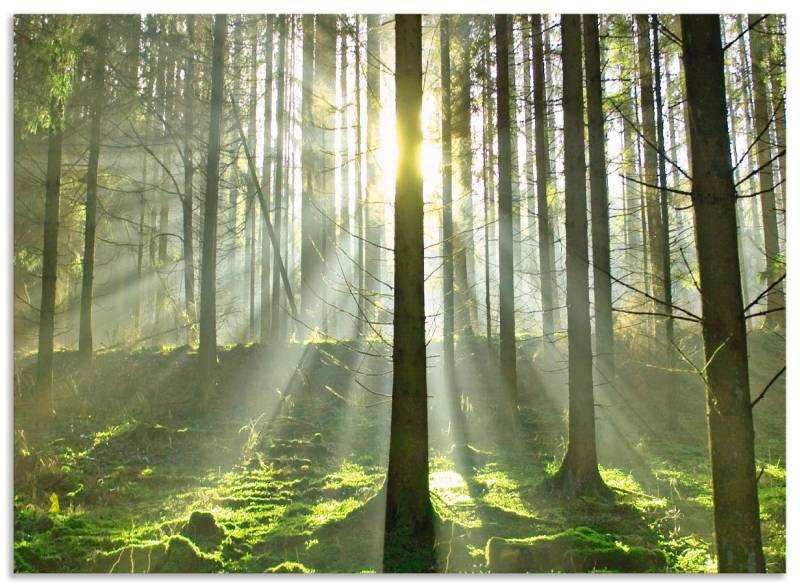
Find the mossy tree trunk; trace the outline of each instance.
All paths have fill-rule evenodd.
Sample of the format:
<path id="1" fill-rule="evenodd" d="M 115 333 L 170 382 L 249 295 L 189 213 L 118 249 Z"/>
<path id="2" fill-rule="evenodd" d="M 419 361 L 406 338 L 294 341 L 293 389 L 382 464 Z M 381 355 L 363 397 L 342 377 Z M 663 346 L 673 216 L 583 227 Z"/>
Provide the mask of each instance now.
<path id="1" fill-rule="evenodd" d="M 399 15 L 395 16 L 396 38 L 396 111 L 398 142 L 398 156 L 395 213 L 395 287 L 392 410 L 383 563 L 385 572 L 423 572 L 431 569 L 434 561 L 433 513 L 429 493 L 424 286 L 423 207 L 420 156 L 422 141 L 421 115 L 422 101 L 422 40 L 421 15 Z"/>
<path id="2" fill-rule="evenodd" d="M 730 159 L 730 141 L 726 118 L 723 64 L 719 17 L 715 15 L 681 15 L 688 109 L 691 119 L 692 187 L 699 272 L 702 284 L 703 332 L 707 365 L 706 382 L 714 507 L 715 537 L 719 572 L 765 572 L 765 562 L 762 548 L 754 451 L 754 435 L 748 373 L 748 354 L 736 239 L 736 196 Z"/>

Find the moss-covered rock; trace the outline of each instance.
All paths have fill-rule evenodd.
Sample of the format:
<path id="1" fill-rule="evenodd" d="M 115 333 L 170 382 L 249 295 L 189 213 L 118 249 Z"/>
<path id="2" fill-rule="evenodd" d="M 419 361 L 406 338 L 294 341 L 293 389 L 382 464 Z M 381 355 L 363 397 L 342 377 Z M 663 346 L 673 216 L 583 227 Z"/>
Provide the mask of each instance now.
<path id="1" fill-rule="evenodd" d="M 601 533 L 586 527 L 577 527 L 557 534 L 521 539 L 506 539 L 494 537 L 488 541 L 486 549 L 487 564 L 492 572 L 500 573 L 547 572 L 564 572 L 568 573 L 602 571 L 635 572 L 662 572 L 665 566 L 665 558 L 662 552 L 640 546 L 628 545 L 616 536 Z"/>
<path id="2" fill-rule="evenodd" d="M 225 532 L 217 523 L 214 515 L 209 512 L 194 511 L 180 533 L 186 537 L 203 550 L 208 551 L 214 551 L 225 538 Z"/>
<path id="3" fill-rule="evenodd" d="M 163 563 L 156 572 L 197 573 L 206 573 L 221 571 L 221 564 L 218 558 L 207 555 L 200 551 L 196 545 L 184 536 L 176 535 L 170 538 Z"/>

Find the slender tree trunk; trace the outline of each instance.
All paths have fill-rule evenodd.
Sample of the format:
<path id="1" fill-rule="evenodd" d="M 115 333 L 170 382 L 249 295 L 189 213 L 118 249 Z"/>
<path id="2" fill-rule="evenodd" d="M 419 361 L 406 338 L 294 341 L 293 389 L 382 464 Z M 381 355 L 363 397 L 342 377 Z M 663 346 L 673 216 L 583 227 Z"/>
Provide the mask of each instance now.
<path id="1" fill-rule="evenodd" d="M 369 299 L 365 310 L 369 320 L 374 320 L 378 315 L 381 285 L 378 280 L 381 268 L 383 236 L 383 201 L 379 191 L 380 171 L 376 155 L 381 143 L 380 131 L 381 123 L 381 50 L 379 34 L 380 20 L 379 15 L 367 15 L 367 46 L 366 50 L 367 64 L 366 72 L 367 112 L 367 149 L 366 156 L 367 162 L 366 211 L 365 290 Z"/>
<path id="2" fill-rule="evenodd" d="M 100 138 L 105 96 L 105 23 L 96 15 L 94 25 L 95 44 L 94 69 L 92 75 L 92 89 L 93 99 L 90 132 L 89 158 L 87 171 L 84 246 L 82 265 L 82 283 L 79 337 L 79 358 L 84 369 L 90 369 L 93 355 L 92 318 L 97 212 L 98 173 L 100 153 Z"/>
<path id="3" fill-rule="evenodd" d="M 349 101 L 347 77 L 348 73 L 348 62 L 347 31 L 349 24 L 347 15 L 340 15 L 340 33 L 339 37 L 340 49 L 340 92 L 341 96 L 340 125 L 340 199 L 341 203 L 340 214 L 339 246 L 343 253 L 342 258 L 343 286 L 345 290 L 352 281 L 353 272 L 350 261 L 352 257 L 351 244 L 351 214 L 350 205 L 352 173 L 352 167 L 350 159 L 349 140 L 351 129 L 349 117 Z M 347 296 L 344 303 L 347 313 L 351 311 L 351 297 Z M 342 314 L 343 320 L 346 315 Z"/>
<path id="4" fill-rule="evenodd" d="M 434 563 L 434 541 L 433 510 L 430 502 L 429 487 L 424 289 L 424 263 L 422 177 L 420 169 L 422 88 L 422 40 L 421 15 L 395 15 L 396 36 L 396 115 L 398 126 L 398 161 L 395 210 L 395 287 L 392 408 L 383 561 L 383 572 L 422 572 L 430 570 Z"/>
<path id="5" fill-rule="evenodd" d="M 482 151 L 484 200 L 484 292 L 486 311 L 486 328 L 487 344 L 491 350 L 492 329 L 491 276 L 490 270 L 491 264 L 491 243 L 494 239 L 494 223 L 495 217 L 494 208 L 493 134 L 492 130 L 494 118 L 493 107 L 493 100 L 491 94 L 491 79 L 489 57 L 489 32 L 487 27 L 483 57 L 482 75 L 483 79 L 482 98 L 483 130 L 482 137 Z"/>
<path id="6" fill-rule="evenodd" d="M 444 315 L 443 324 L 443 355 L 444 379 L 449 395 L 453 393 L 455 378 L 454 353 L 454 286 L 453 241 L 452 174 L 451 93 L 450 40 L 450 18 L 446 15 L 442 15 L 440 23 L 440 43 L 442 94 L 441 100 L 442 122 L 442 226 L 443 282 L 442 286 Z"/>
<path id="7" fill-rule="evenodd" d="M 650 27 L 647 15 L 637 14 L 636 19 L 637 29 L 641 119 L 642 134 L 644 142 L 644 157 L 643 192 L 648 232 L 649 250 L 652 274 L 650 278 L 653 285 L 653 295 L 659 302 L 654 311 L 670 315 L 671 307 L 666 305 L 666 289 L 670 287 L 665 278 L 666 261 L 662 244 L 664 231 L 659 194 L 653 186 L 657 185 L 658 149 L 653 88 L 653 77 L 651 63 Z M 666 337 L 666 328 L 662 326 L 658 338 Z M 657 319 L 656 324 L 662 324 L 663 320 Z M 670 348 L 668 338 L 665 347 Z"/>
<path id="8" fill-rule="evenodd" d="M 759 184 L 766 265 L 766 286 L 773 284 L 781 275 L 785 269 L 779 246 L 773 172 L 770 160 L 772 156 L 769 131 L 770 118 L 768 112 L 764 50 L 761 33 L 751 27 L 749 34 L 754 102 L 755 130 L 758 137 L 754 147 L 757 156 Z M 767 314 L 764 324 L 766 328 L 785 328 L 785 302 L 783 290 L 780 285 L 771 289 L 767 296 Z M 757 14 L 750 14 L 749 23 L 753 28 L 761 15 Z"/>
<path id="9" fill-rule="evenodd" d="M 52 98 L 50 108 L 50 120 L 48 136 L 47 169 L 45 191 L 45 209 L 43 241 L 42 278 L 36 372 L 37 390 L 36 408 L 41 420 L 49 421 L 53 413 L 53 399 L 52 394 L 53 370 L 54 328 L 58 255 L 59 208 L 61 178 L 61 165 L 63 141 L 64 105 L 56 98 Z"/>
<path id="10" fill-rule="evenodd" d="M 365 320 L 367 308 L 364 292 L 365 284 L 365 223 L 366 225 L 364 195 L 362 181 L 362 159 L 362 127 L 361 116 L 362 112 L 361 101 L 361 33 L 360 16 L 356 14 L 354 39 L 355 51 L 355 102 L 356 152 L 355 156 L 356 178 L 356 205 L 355 216 L 357 240 L 356 261 L 356 287 L 358 294 L 357 301 L 359 306 L 357 332 L 356 338 L 360 339 L 365 331 Z"/>
<path id="11" fill-rule="evenodd" d="M 220 144 L 227 24 L 226 15 L 215 15 L 214 20 L 210 117 L 206 179 L 206 191 L 204 207 L 204 217 L 202 271 L 200 311 L 200 342 L 199 347 L 201 400 L 203 408 L 207 408 L 216 387 L 217 342 L 216 321 L 216 271 L 217 249 L 217 222 L 219 191 L 219 178 Z"/>
<path id="12" fill-rule="evenodd" d="M 192 345 L 195 341 L 195 330 L 194 321 L 196 320 L 195 293 L 194 245 L 193 208 L 194 204 L 193 191 L 194 165 L 193 156 L 194 108 L 194 33 L 195 19 L 194 15 L 189 15 L 186 22 L 189 48 L 187 52 L 185 69 L 184 88 L 185 111 L 184 120 L 184 191 L 182 203 L 184 268 L 184 281 L 187 317 L 190 323 L 188 341 Z"/>
<path id="13" fill-rule="evenodd" d="M 583 116 L 583 92 L 581 58 L 581 15 L 561 15 L 562 43 L 564 131 L 567 296 L 568 345 L 569 357 L 569 427 L 567 451 L 559 471 L 554 479 L 554 485 L 567 494 L 603 494 L 608 491 L 600 477 L 597 463 L 593 390 L 591 337 L 589 304 L 588 254 L 586 195 L 586 173 Z"/>
<path id="14" fill-rule="evenodd" d="M 497 57 L 497 124 L 499 157 L 498 161 L 499 181 L 498 185 L 499 213 L 499 280 L 500 308 L 499 317 L 500 365 L 503 387 L 501 401 L 507 412 L 504 416 L 512 418 L 510 424 L 516 423 L 513 415 L 516 411 L 517 395 L 514 272 L 514 250 L 512 181 L 511 114 L 509 88 L 509 15 L 495 15 L 495 22 Z"/>
<path id="15" fill-rule="evenodd" d="M 534 13 L 531 17 L 533 44 L 533 99 L 535 134 L 536 164 L 536 179 L 541 299 L 542 311 L 542 329 L 545 340 L 551 340 L 555 329 L 554 313 L 556 285 L 555 275 L 553 238 L 548 197 L 548 189 L 552 181 L 549 138 L 547 130 L 548 122 L 547 108 L 545 98 L 545 62 L 543 52 L 544 47 L 542 29 L 542 16 Z"/>
<path id="16" fill-rule="evenodd" d="M 659 210 L 662 228 L 660 232 L 661 241 L 653 246 L 660 246 L 662 250 L 661 256 L 663 261 L 662 280 L 663 278 L 664 312 L 668 315 L 665 319 L 665 329 L 667 349 L 667 365 L 671 370 L 674 366 L 674 320 L 672 316 L 672 288 L 670 242 L 669 199 L 669 194 L 667 186 L 666 161 L 665 157 L 666 149 L 664 137 L 663 111 L 661 77 L 661 56 L 659 48 L 658 23 L 658 15 L 654 13 L 651 17 L 651 23 L 653 42 L 653 52 L 657 142 L 658 149 L 659 199 L 660 206 Z M 674 414 L 675 410 L 669 410 Z"/>
<path id="17" fill-rule="evenodd" d="M 614 335 L 613 331 L 610 252 L 609 209 L 605 144 L 606 138 L 602 103 L 603 97 L 600 67 L 600 52 L 598 22 L 598 15 L 583 15 L 583 26 L 586 75 L 586 88 L 589 137 L 591 205 L 592 247 L 596 336 L 595 337 L 596 351 L 601 374 L 608 381 L 612 381 L 614 374 Z"/>
<path id="18" fill-rule="evenodd" d="M 255 274 L 256 214 L 256 203 L 255 182 L 257 178 L 252 177 L 248 173 L 246 212 L 245 216 L 246 230 L 246 253 L 244 271 L 246 276 L 245 291 L 248 313 L 248 324 L 247 335 L 248 341 L 254 340 L 256 329 L 255 298 Z M 258 81 L 257 77 L 258 65 L 258 34 L 257 25 L 253 21 L 251 35 L 251 49 L 249 73 L 249 82 L 250 88 L 248 110 L 249 114 L 247 139 L 251 152 L 256 153 L 256 137 L 258 90 Z"/>
<path id="19" fill-rule="evenodd" d="M 273 191 L 274 195 L 275 213 L 274 229 L 276 245 L 273 249 L 273 266 L 278 267 L 281 262 L 281 249 L 278 245 L 282 243 L 282 211 L 284 204 L 284 170 L 285 164 L 284 159 L 286 119 L 285 112 L 286 80 L 287 24 L 285 15 L 278 16 L 279 40 L 276 69 L 277 73 L 276 88 L 277 95 L 276 112 L 277 118 L 276 141 L 275 168 Z M 280 299 L 281 278 L 279 271 L 273 271 L 271 316 L 272 316 L 271 342 L 276 343 L 283 339 L 283 335 L 280 318 Z"/>
<path id="20" fill-rule="evenodd" d="M 703 331 L 707 364 L 706 381 L 714 505 L 715 537 L 719 572 L 765 572 L 765 561 L 762 549 L 754 452 L 754 435 L 748 375 L 748 355 L 736 240 L 735 190 L 731 167 L 724 92 L 723 63 L 719 18 L 715 15 L 682 15 L 683 45 L 692 148 L 692 187 L 699 272 L 702 283 Z"/>
<path id="21" fill-rule="evenodd" d="M 303 178 L 302 212 L 301 225 L 302 236 L 301 251 L 301 307 L 302 319 L 310 331 L 317 327 L 319 303 L 315 296 L 319 288 L 321 261 L 319 245 L 321 234 L 321 216 L 318 209 L 316 190 L 317 149 L 318 131 L 316 125 L 314 49 L 315 41 L 315 16 L 306 13 L 303 17 L 303 77 L 302 100 L 302 143 L 301 162 Z"/>
<path id="22" fill-rule="evenodd" d="M 272 149 L 272 111 L 273 89 L 273 41 L 274 15 L 266 15 L 266 29 L 264 39 L 265 60 L 264 115 L 263 140 L 264 146 L 262 165 L 261 186 L 266 208 L 262 213 L 269 217 L 271 202 L 272 165 L 271 153 Z M 260 340 L 262 344 L 268 342 L 271 325 L 271 297 L 270 293 L 271 279 L 271 245 L 266 222 L 261 222 L 261 251 L 260 300 Z"/>

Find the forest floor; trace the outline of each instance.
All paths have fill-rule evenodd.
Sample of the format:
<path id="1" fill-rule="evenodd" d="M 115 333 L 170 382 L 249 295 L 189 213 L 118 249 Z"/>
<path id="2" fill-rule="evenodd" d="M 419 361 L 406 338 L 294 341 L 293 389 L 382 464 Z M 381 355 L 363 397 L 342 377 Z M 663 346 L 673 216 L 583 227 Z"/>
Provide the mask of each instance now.
<path id="1" fill-rule="evenodd" d="M 383 520 L 382 488 L 388 455 L 390 361 L 378 343 L 322 343 L 275 348 L 250 345 L 221 350 L 219 394 L 204 415 L 198 415 L 196 354 L 187 347 L 98 352 L 92 381 L 79 380 L 75 353 L 56 353 L 56 421 L 46 429 L 37 426 L 27 401 L 33 382 L 33 357 L 19 358 L 15 371 L 14 554 L 15 572 L 380 572 Z M 596 386 L 598 448 L 602 476 L 615 493 L 613 502 L 590 499 L 566 499 L 547 490 L 542 482 L 556 470 L 565 448 L 567 392 L 564 340 L 548 346 L 535 339 L 519 339 L 520 429 L 515 435 L 496 412 L 496 366 L 484 338 L 459 339 L 457 368 L 467 438 L 453 440 L 449 406 L 436 365 L 430 369 L 431 500 L 436 512 L 437 572 L 484 572 L 499 568 L 487 559 L 487 542 L 493 537 L 553 542 L 562 551 L 593 549 L 605 553 L 590 569 L 571 568 L 566 558 L 547 563 L 519 560 L 517 570 L 584 570 L 671 572 L 713 572 L 713 517 L 702 380 L 682 362 L 671 372 L 653 365 L 642 347 L 620 339 L 615 383 Z M 762 527 L 768 571 L 785 571 L 785 384 L 782 376 L 755 407 L 756 445 Z M 755 332 L 750 335 L 752 394 L 755 398 L 785 362 L 784 339 L 775 333 Z M 700 365 L 701 341 L 693 334 L 685 334 L 681 343 L 687 360 Z M 428 350 L 434 364 L 440 354 L 432 343 Z"/>

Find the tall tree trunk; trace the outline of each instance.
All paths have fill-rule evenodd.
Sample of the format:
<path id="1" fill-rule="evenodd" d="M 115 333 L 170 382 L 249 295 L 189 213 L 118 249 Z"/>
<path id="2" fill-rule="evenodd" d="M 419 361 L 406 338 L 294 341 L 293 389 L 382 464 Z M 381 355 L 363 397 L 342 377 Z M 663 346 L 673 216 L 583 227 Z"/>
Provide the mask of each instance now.
<path id="1" fill-rule="evenodd" d="M 94 43 L 95 51 L 92 78 L 92 111 L 90 129 L 89 157 L 86 181 L 86 194 L 84 248 L 82 263 L 82 283 L 78 357 L 84 369 L 90 369 L 93 355 L 92 318 L 97 212 L 98 173 L 100 153 L 100 137 L 105 95 L 105 46 L 106 24 L 96 15 L 94 23 Z"/>
<path id="2" fill-rule="evenodd" d="M 600 67 L 600 52 L 598 22 L 598 15 L 583 15 L 584 50 L 585 54 L 587 107 L 589 134 L 592 246 L 595 315 L 595 336 L 596 352 L 601 374 L 608 381 L 612 381 L 614 376 L 614 335 L 613 330 L 610 253 L 609 210 L 605 146 L 606 137 L 602 104 L 603 97 Z"/>
<path id="3" fill-rule="evenodd" d="M 361 33 L 360 16 L 356 14 L 354 39 L 355 51 L 355 115 L 356 141 L 355 146 L 356 188 L 355 216 L 357 240 L 356 261 L 356 289 L 358 293 L 357 301 L 359 309 L 356 338 L 360 339 L 365 331 L 366 303 L 364 292 L 365 284 L 365 206 L 362 179 L 362 144 L 361 99 Z"/>
<path id="4" fill-rule="evenodd" d="M 286 80 L 287 24 L 285 15 L 278 16 L 279 40 L 276 69 L 277 73 L 276 88 L 277 95 L 276 112 L 277 118 L 274 184 L 273 188 L 275 208 L 274 219 L 274 230 L 276 245 L 273 249 L 273 266 L 278 267 L 281 262 L 281 249 L 278 245 L 282 243 L 282 211 L 284 204 L 284 197 L 285 190 L 283 173 L 285 164 L 284 159 L 286 119 L 285 112 Z M 272 316 L 271 340 L 274 344 L 283 339 L 280 315 L 280 299 L 281 277 L 279 271 L 273 271 L 271 316 Z M 288 237 L 284 236 L 283 241 Z"/>
<path id="5" fill-rule="evenodd" d="M 534 13 L 531 17 L 533 44 L 533 100 L 535 133 L 537 209 L 538 221 L 539 257 L 543 336 L 547 340 L 551 339 L 555 329 L 554 313 L 555 293 L 557 288 L 554 261 L 553 233 L 551 223 L 548 196 L 548 189 L 552 181 L 549 138 L 547 129 L 548 123 L 548 116 L 545 98 L 545 62 L 543 52 L 542 16 Z"/>
<path id="6" fill-rule="evenodd" d="M 424 287 L 423 199 L 420 155 L 422 140 L 421 114 L 422 102 L 422 40 L 421 15 L 395 15 L 396 36 L 395 70 L 396 74 L 396 111 L 398 142 L 398 157 L 395 214 L 395 284 L 392 411 L 387 490 L 383 567 L 384 572 L 422 572 L 431 570 L 434 563 L 434 541 L 433 510 L 430 502 L 429 489 Z"/>
<path id="7" fill-rule="evenodd" d="M 188 329 L 189 333 L 188 342 L 193 345 L 195 328 L 194 323 L 196 319 L 195 296 L 195 283 L 193 221 L 193 207 L 194 203 L 193 192 L 194 164 L 193 155 L 194 109 L 194 33 L 195 19 L 194 15 L 188 15 L 186 24 L 189 46 L 186 57 L 184 84 L 184 99 L 185 103 L 184 122 L 184 191 L 182 203 L 183 212 L 182 216 L 184 264 L 184 281 L 187 317 L 190 324 Z"/>
<path id="8" fill-rule="evenodd" d="M 381 123 L 381 68 L 380 17 L 376 15 L 367 15 L 367 46 L 366 50 L 367 64 L 366 72 L 367 94 L 367 150 L 366 154 L 367 164 L 366 225 L 365 229 L 366 239 L 365 261 L 366 267 L 365 287 L 369 300 L 366 307 L 368 319 L 373 320 L 378 316 L 381 286 L 379 279 L 381 269 L 383 237 L 383 199 L 379 191 L 380 171 L 376 156 L 381 143 L 380 131 Z"/>
<path id="9" fill-rule="evenodd" d="M 340 213 L 339 248 L 343 251 L 341 267 L 342 271 L 343 287 L 346 291 L 351 282 L 353 273 L 350 260 L 352 256 L 351 245 L 351 214 L 350 205 L 352 173 L 352 167 L 350 158 L 349 139 L 351 129 L 349 117 L 349 99 L 347 78 L 348 74 L 348 52 L 347 39 L 349 23 L 347 15 L 340 15 L 339 29 L 340 59 L 340 93 L 341 97 L 340 124 L 340 195 Z M 347 295 L 344 304 L 347 313 L 351 312 L 351 298 Z M 349 328 L 345 336 L 349 336 Z M 346 318 L 343 313 L 342 319 Z"/>
<path id="10" fill-rule="evenodd" d="M 664 250 L 661 244 L 663 240 L 664 230 L 658 193 L 655 188 L 658 180 L 657 169 L 658 148 L 656 128 L 651 59 L 650 27 L 647 14 L 639 14 L 635 16 L 637 28 L 639 79 L 642 136 L 644 143 L 644 161 L 643 188 L 649 245 L 649 251 L 652 274 L 650 278 L 653 286 L 653 296 L 660 301 L 655 308 L 655 312 L 669 315 L 672 308 L 664 303 L 666 299 L 666 289 L 671 286 L 666 282 Z M 667 343 L 666 350 L 670 342 L 661 337 L 666 337 L 666 328 L 662 325 L 658 337 Z M 656 323 L 661 324 L 663 320 L 657 319 Z"/>
<path id="11" fill-rule="evenodd" d="M 45 211 L 43 237 L 42 280 L 38 339 L 38 347 L 36 371 L 37 390 L 36 409 L 41 419 L 47 421 L 53 414 L 53 400 L 52 395 L 53 373 L 54 323 L 57 279 L 58 249 L 59 209 L 61 178 L 61 165 L 63 141 L 64 105 L 56 98 L 51 98 L 48 136 L 47 167 L 45 190 Z"/>
<path id="12" fill-rule="evenodd" d="M 307 13 L 303 17 L 303 76 L 302 99 L 302 144 L 301 161 L 303 182 L 301 232 L 302 230 L 301 258 L 301 306 L 302 320 L 310 331 L 318 325 L 318 313 L 319 303 L 316 297 L 321 281 L 320 277 L 321 261 L 319 244 L 321 239 L 322 220 L 318 208 L 318 200 L 316 192 L 318 159 L 317 153 L 319 133 L 316 124 L 314 49 L 315 41 L 315 16 Z"/>
<path id="13" fill-rule="evenodd" d="M 442 126 L 441 132 L 442 148 L 442 226 L 443 282 L 442 286 L 444 315 L 443 324 L 443 361 L 445 386 L 448 390 L 448 396 L 453 393 L 455 377 L 454 354 L 454 292 L 453 237 L 452 182 L 451 93 L 450 40 L 450 17 L 442 14 L 440 24 L 440 45 L 442 92 L 441 98 Z"/>
<path id="14" fill-rule="evenodd" d="M 247 198 L 245 219 L 246 227 L 246 252 L 244 272 L 247 278 L 245 284 L 245 291 L 248 313 L 248 326 L 247 333 L 248 341 L 254 340 L 256 329 L 255 298 L 255 274 L 256 214 L 256 199 L 255 186 L 257 178 L 253 178 L 248 173 L 247 190 Z M 256 138 L 258 90 L 258 28 L 256 22 L 251 22 L 251 51 L 249 67 L 249 82 L 250 88 L 248 110 L 248 131 L 247 140 L 252 153 L 256 152 Z"/>
<path id="15" fill-rule="evenodd" d="M 321 216 L 320 239 L 318 245 L 322 257 L 320 287 L 316 294 L 320 301 L 321 311 L 320 327 L 324 333 L 330 333 L 330 321 L 332 300 L 329 290 L 334 267 L 335 241 L 334 221 L 335 217 L 335 176 L 336 76 L 336 16 L 329 14 L 319 14 L 317 18 L 314 87 L 317 97 L 315 104 L 317 112 L 316 120 L 320 141 L 318 145 L 320 161 L 317 171 L 318 181 L 317 197 Z"/>
<path id="16" fill-rule="evenodd" d="M 498 184 L 499 216 L 499 305 L 500 366 L 503 388 L 501 401 L 509 412 L 503 415 L 509 418 L 515 411 L 517 395 L 514 270 L 514 249 L 512 179 L 511 114 L 509 88 L 509 16 L 500 14 L 495 16 L 497 63 L 497 126 L 499 155 L 498 164 L 499 179 Z"/>
<path id="17" fill-rule="evenodd" d="M 660 189 L 659 198 L 660 207 L 659 212 L 661 220 L 660 242 L 653 244 L 662 248 L 663 268 L 662 272 L 664 301 L 665 327 L 668 367 L 673 369 L 675 356 L 674 349 L 674 320 L 672 314 L 672 288 L 670 242 L 669 199 L 669 192 L 667 186 L 666 161 L 665 157 L 666 151 L 664 136 L 663 111 L 661 77 L 661 56 L 659 47 L 658 24 L 659 15 L 653 14 L 651 18 L 653 45 L 654 80 L 658 155 L 658 181 Z M 672 418 L 676 410 L 670 410 Z"/>
<path id="18" fill-rule="evenodd" d="M 581 15 L 561 15 L 562 46 L 565 183 L 566 243 L 569 399 L 569 427 L 567 452 L 553 483 L 566 494 L 602 494 L 608 491 L 599 475 L 596 450 L 592 366 L 591 332 L 589 307 L 588 248 L 586 197 L 586 173 L 583 116 L 583 92 L 581 58 Z"/>
<path id="19" fill-rule="evenodd" d="M 715 537 L 719 572 L 765 572 L 765 561 L 762 549 L 754 452 L 754 435 L 748 375 L 748 355 L 736 240 L 735 190 L 731 167 L 724 92 L 723 63 L 719 17 L 715 15 L 681 15 L 688 109 L 691 117 L 692 187 L 699 272 L 702 284 L 703 332 L 707 365 L 706 380 L 714 505 Z"/>
<path id="20" fill-rule="evenodd" d="M 200 325 L 200 340 L 199 347 L 201 398 L 202 407 L 206 410 L 216 387 L 217 341 L 216 322 L 216 271 L 217 249 L 217 223 L 219 192 L 219 175 L 221 120 L 222 114 L 226 39 L 227 33 L 226 15 L 215 15 L 214 20 L 210 117 L 206 178 L 206 191 L 204 207 L 203 251 L 201 272 Z"/>
<path id="21" fill-rule="evenodd" d="M 762 35 L 754 28 L 760 16 L 752 13 L 748 18 L 751 29 L 749 33 L 755 120 L 755 129 L 758 139 L 755 144 L 759 169 L 759 191 L 761 191 L 761 208 L 764 239 L 764 249 L 766 261 L 766 286 L 773 284 L 781 275 L 785 269 L 779 246 L 774 186 L 773 169 L 770 161 L 772 156 L 769 129 L 770 119 L 768 111 L 765 62 Z M 767 296 L 767 314 L 764 324 L 766 328 L 785 328 L 785 299 L 781 285 L 771 289 Z"/>
<path id="22" fill-rule="evenodd" d="M 484 285 L 486 313 L 486 329 L 487 343 L 490 349 L 493 329 L 492 320 L 491 289 L 491 244 L 495 237 L 495 222 L 494 190 L 495 182 L 493 153 L 494 149 L 494 119 L 489 50 L 489 28 L 487 27 L 484 45 L 482 74 L 483 78 L 482 100 L 483 114 L 483 138 L 482 143 L 483 157 L 484 215 Z"/>
<path id="23" fill-rule="evenodd" d="M 272 111 L 273 89 L 273 45 L 274 15 L 266 15 L 266 29 L 264 37 L 265 65 L 264 98 L 264 115 L 263 138 L 264 147 L 262 165 L 261 186 L 266 208 L 262 213 L 269 217 L 271 202 L 272 165 Z M 271 248 L 269 235 L 266 222 L 261 222 L 261 251 L 260 298 L 260 340 L 262 344 L 268 342 L 271 325 L 271 297 L 270 293 L 271 279 Z M 313 16 L 309 16 L 313 24 Z"/>

